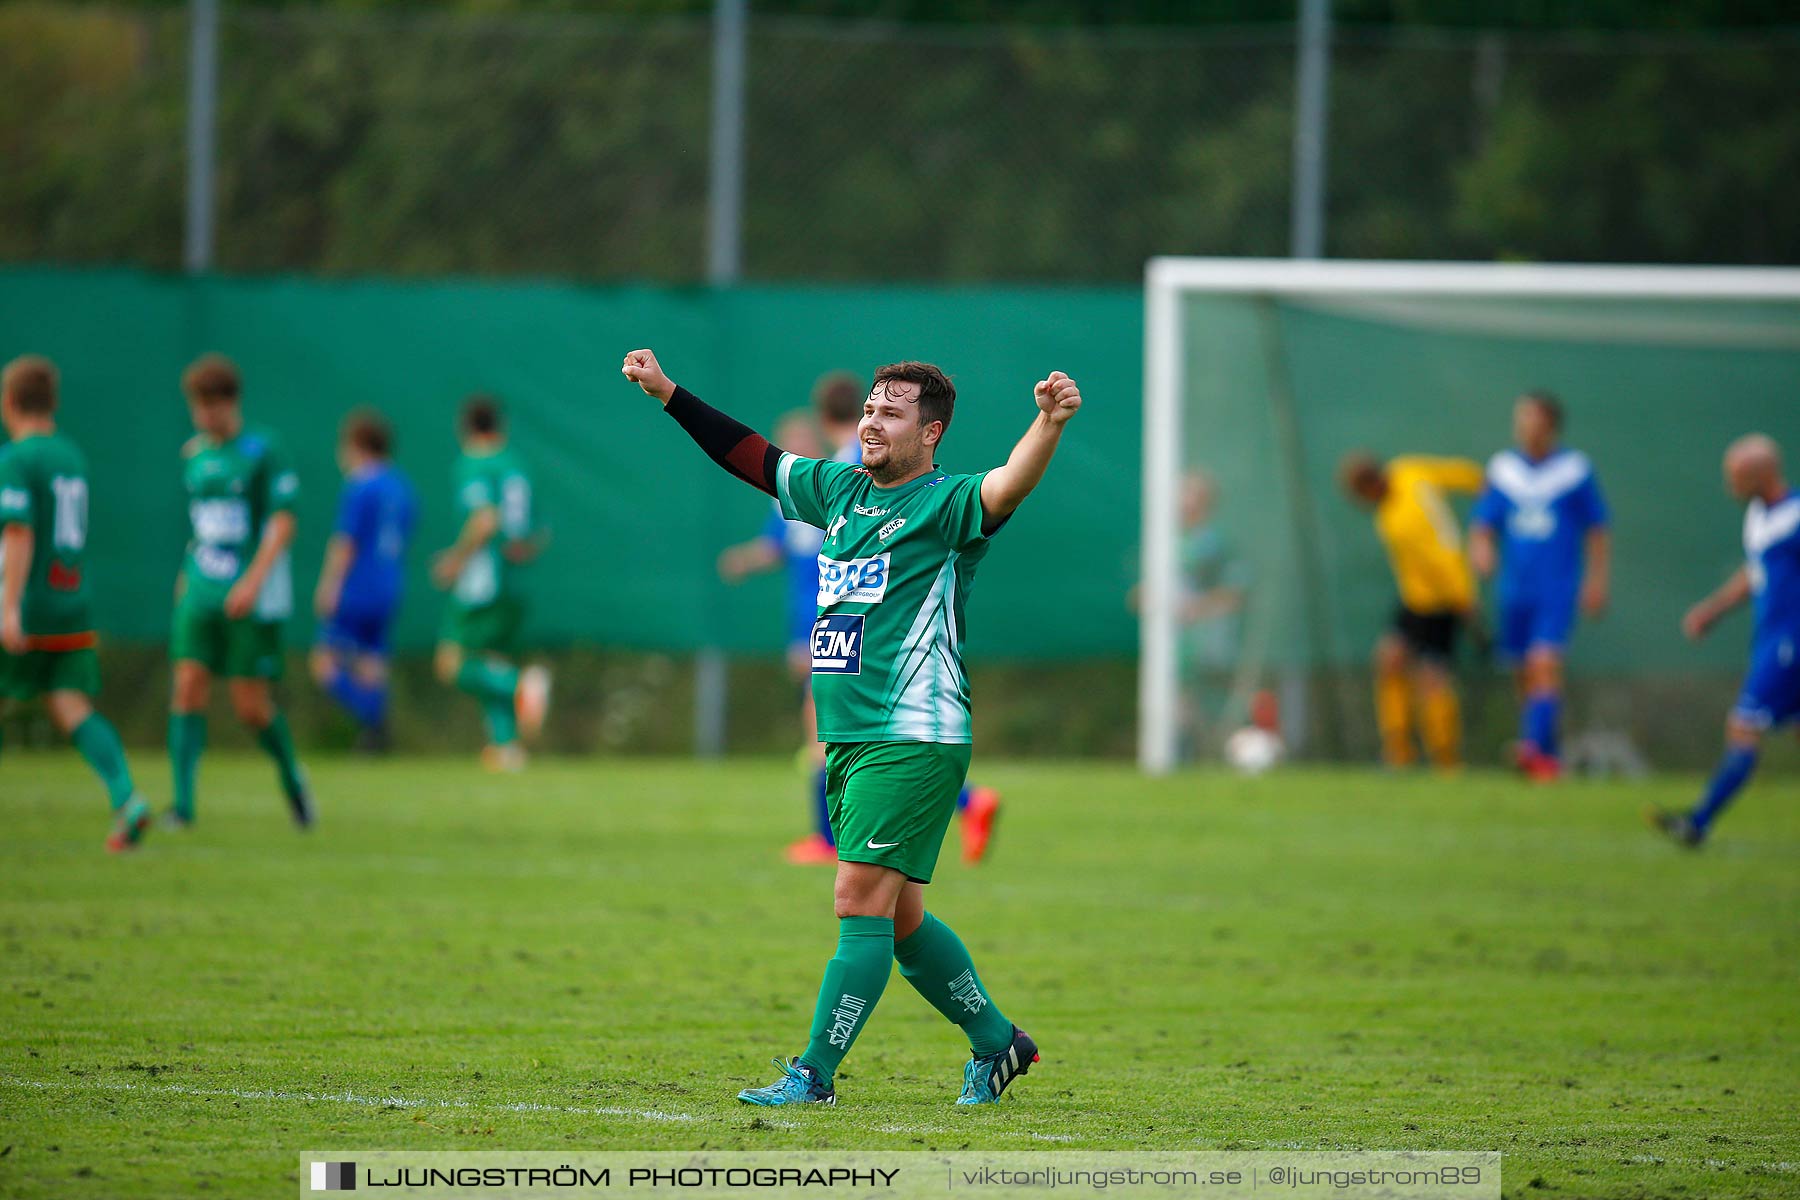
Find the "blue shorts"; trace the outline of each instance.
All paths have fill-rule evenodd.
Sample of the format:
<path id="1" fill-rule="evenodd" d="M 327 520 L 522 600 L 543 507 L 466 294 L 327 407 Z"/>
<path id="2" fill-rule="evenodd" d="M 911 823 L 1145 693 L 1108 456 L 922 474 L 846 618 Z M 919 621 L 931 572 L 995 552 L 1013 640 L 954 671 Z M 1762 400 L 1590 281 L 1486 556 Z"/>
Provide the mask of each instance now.
<path id="1" fill-rule="evenodd" d="M 1800 717 L 1800 640 L 1791 634 L 1759 641 L 1752 649 L 1751 663 L 1732 713 L 1734 717 L 1756 728 L 1766 730 Z"/>
<path id="2" fill-rule="evenodd" d="M 1532 649 L 1545 648 L 1560 652 L 1566 647 L 1575 621 L 1576 601 L 1574 596 L 1562 597 L 1518 597 L 1503 601 L 1500 607 L 1497 645 L 1504 658 L 1521 661 Z"/>
<path id="3" fill-rule="evenodd" d="M 320 624 L 316 641 L 321 647 L 342 653 L 353 653 L 385 656 L 389 653 L 391 627 L 395 614 L 393 609 L 370 609 L 350 610 L 341 607 L 334 616 Z"/>

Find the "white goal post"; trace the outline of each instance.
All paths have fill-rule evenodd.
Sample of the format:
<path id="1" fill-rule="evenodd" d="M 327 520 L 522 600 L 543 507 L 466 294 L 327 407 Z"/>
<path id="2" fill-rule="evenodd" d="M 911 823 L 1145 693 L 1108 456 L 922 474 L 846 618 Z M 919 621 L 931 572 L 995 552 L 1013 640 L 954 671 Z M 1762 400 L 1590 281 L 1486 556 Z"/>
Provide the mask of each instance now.
<path id="1" fill-rule="evenodd" d="M 1180 593 L 1178 497 L 1184 450 L 1183 298 L 1192 295 L 1259 295 L 1271 297 L 1447 297 L 1772 302 L 1800 302 L 1800 269 L 1241 259 L 1157 257 L 1146 263 L 1144 392 L 1138 761 L 1142 771 L 1162 775 L 1177 765 L 1180 725 L 1177 603 Z"/>

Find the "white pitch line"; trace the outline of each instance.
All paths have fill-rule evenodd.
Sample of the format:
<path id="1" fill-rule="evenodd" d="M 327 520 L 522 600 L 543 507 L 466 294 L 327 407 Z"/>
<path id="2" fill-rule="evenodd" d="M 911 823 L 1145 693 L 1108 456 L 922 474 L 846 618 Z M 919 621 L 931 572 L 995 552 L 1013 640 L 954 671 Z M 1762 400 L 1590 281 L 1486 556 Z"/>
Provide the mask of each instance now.
<path id="1" fill-rule="evenodd" d="M 71 1082 L 30 1080 L 0 1076 L 0 1083 L 12 1086 L 52 1090 L 86 1091 L 107 1090 L 235 1099 L 340 1103 L 375 1108 L 408 1109 L 445 1109 L 478 1112 L 535 1112 L 601 1116 L 623 1116 L 655 1121 L 690 1122 L 696 1119 L 689 1114 L 613 1107 L 580 1107 L 521 1102 L 485 1105 L 454 1099 L 361 1096 L 350 1092 L 336 1093 L 291 1092 L 261 1089 L 257 1090 L 197 1088 L 179 1084 L 140 1084 L 122 1081 Z"/>

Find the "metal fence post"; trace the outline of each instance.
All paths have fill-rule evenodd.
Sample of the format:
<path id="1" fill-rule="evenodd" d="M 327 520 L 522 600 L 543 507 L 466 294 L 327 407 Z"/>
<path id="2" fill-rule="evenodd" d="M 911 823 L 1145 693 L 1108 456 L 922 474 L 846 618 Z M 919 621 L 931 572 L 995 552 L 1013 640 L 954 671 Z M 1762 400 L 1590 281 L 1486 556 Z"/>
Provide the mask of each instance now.
<path id="1" fill-rule="evenodd" d="M 203 273 L 212 267 L 214 248 L 214 174 L 219 0 L 190 0 L 189 82 L 186 141 L 187 157 L 187 181 L 184 264 L 189 273 Z"/>
<path id="2" fill-rule="evenodd" d="M 741 229 L 747 0 L 715 0 L 714 12 L 708 215 L 707 220 L 707 279 L 714 287 L 734 285 L 741 273 Z M 700 757 L 717 757 L 725 751 L 727 731 L 728 670 L 725 656 L 717 646 L 702 646 L 695 659 L 694 751 Z"/>
<path id="3" fill-rule="evenodd" d="M 741 227 L 745 80 L 746 0 L 715 0 L 712 81 L 708 223 L 708 280 L 715 285 L 735 283 L 741 273 Z"/>
<path id="4" fill-rule="evenodd" d="M 1299 0 L 1295 129 L 1293 145 L 1293 179 L 1291 205 L 1291 255 L 1300 258 L 1318 258 L 1324 255 L 1324 195 L 1326 182 L 1331 23 L 1331 0 Z"/>

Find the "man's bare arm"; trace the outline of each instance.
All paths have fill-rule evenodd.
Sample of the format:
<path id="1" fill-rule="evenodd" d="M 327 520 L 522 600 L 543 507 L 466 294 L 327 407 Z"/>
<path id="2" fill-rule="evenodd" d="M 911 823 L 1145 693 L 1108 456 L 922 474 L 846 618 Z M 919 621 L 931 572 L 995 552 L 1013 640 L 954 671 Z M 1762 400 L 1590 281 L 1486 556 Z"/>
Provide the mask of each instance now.
<path id="1" fill-rule="evenodd" d="M 1591 616 L 1601 613 L 1608 605 L 1610 594 L 1611 540 L 1609 530 L 1602 525 L 1589 530 L 1586 536 L 1586 564 L 1580 597 L 1581 607 L 1584 613 Z"/>
<path id="2" fill-rule="evenodd" d="M 432 578 L 439 586 L 447 588 L 453 583 L 471 557 L 497 535 L 500 525 L 499 510 L 491 504 L 472 511 L 465 521 L 455 542 L 435 557 L 432 567 Z"/>
<path id="3" fill-rule="evenodd" d="M 334 533 L 328 542 L 314 598 L 315 614 L 326 619 L 335 613 L 341 594 L 343 583 L 355 559 L 356 551 L 354 540 L 342 532 Z"/>
<path id="4" fill-rule="evenodd" d="M 771 571 L 782 564 L 782 552 L 769 538 L 759 537 L 726 548 L 719 556 L 718 569 L 720 576 L 727 582 L 736 583 L 750 575 Z"/>
<path id="5" fill-rule="evenodd" d="M 1060 441 L 1063 427 L 1081 406 L 1081 395 L 1075 382 L 1063 372 L 1057 371 L 1034 387 L 1034 396 L 1040 412 L 1003 465 L 988 472 L 981 483 L 980 500 L 983 505 L 983 533 L 992 533 L 1010 516 L 1041 481 Z"/>
<path id="6" fill-rule="evenodd" d="M 22 624 L 22 599 L 34 551 L 34 533 L 30 526 L 21 522 L 8 522 L 0 536 L 0 555 L 4 556 L 0 569 L 0 642 L 10 654 L 24 654 L 28 647 Z"/>
<path id="7" fill-rule="evenodd" d="M 250 613 L 274 563 L 291 544 L 296 530 L 297 522 L 293 513 L 282 511 L 272 515 L 265 525 L 257 550 L 250 563 L 227 595 L 225 606 L 226 615 L 234 619 L 242 618 Z"/>
<path id="8" fill-rule="evenodd" d="M 1698 640 L 1722 617 L 1743 604 L 1750 598 L 1752 592 L 1748 566 L 1739 566 L 1720 587 L 1689 609 L 1682 619 L 1681 626 L 1683 632 L 1689 639 Z"/>
<path id="9" fill-rule="evenodd" d="M 1488 525 L 1477 523 L 1471 526 L 1468 532 L 1468 559 L 1473 570 L 1482 579 L 1490 578 L 1496 570 L 1498 557 L 1494 532 Z"/>

